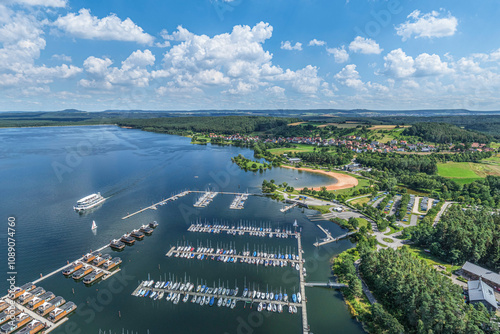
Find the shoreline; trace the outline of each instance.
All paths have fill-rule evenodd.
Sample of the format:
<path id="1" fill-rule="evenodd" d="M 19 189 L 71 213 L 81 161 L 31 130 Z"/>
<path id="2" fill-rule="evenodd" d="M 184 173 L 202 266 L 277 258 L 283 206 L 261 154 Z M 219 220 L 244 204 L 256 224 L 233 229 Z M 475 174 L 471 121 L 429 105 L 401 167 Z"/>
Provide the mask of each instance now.
<path id="1" fill-rule="evenodd" d="M 337 180 L 337 183 L 326 185 L 326 190 L 336 190 L 352 188 L 358 185 L 358 180 L 351 176 L 344 174 L 333 172 L 321 170 L 317 170 L 309 168 L 305 168 L 303 167 L 299 168 L 288 166 L 283 165 L 279 167 L 291 169 L 322 174 L 333 178 Z M 321 190 L 321 186 L 312 188 L 314 190 L 319 191 Z M 297 190 L 301 190 L 304 188 L 297 188 Z"/>
<path id="2" fill-rule="evenodd" d="M 50 125 L 30 126 L 20 126 L 4 127 L 0 126 L 0 129 L 13 129 L 32 128 L 41 128 L 60 127 L 77 127 L 84 126 L 117 126 L 119 127 L 117 123 L 113 124 L 109 123 L 111 124 L 70 124 L 54 125 Z"/>

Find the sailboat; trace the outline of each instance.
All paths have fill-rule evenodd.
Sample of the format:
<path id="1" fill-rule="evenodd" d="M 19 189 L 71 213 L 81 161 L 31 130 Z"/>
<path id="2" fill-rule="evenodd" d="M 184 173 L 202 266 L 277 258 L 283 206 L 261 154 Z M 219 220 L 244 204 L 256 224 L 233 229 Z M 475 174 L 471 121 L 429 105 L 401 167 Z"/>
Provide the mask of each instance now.
<path id="1" fill-rule="evenodd" d="M 91 231 L 92 230 L 98 229 L 97 228 L 97 224 L 96 226 L 95 219 L 92 223 Z"/>

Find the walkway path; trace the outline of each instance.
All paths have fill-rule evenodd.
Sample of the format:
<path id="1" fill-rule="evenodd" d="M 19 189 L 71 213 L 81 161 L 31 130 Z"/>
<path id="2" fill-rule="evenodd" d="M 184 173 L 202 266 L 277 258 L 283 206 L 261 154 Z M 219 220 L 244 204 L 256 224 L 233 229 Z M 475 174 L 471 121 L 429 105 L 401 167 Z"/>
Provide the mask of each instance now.
<path id="1" fill-rule="evenodd" d="M 361 277 L 359 273 L 359 268 L 360 262 L 359 258 L 354 264 L 356 269 L 356 273 L 359 279 L 361 280 L 362 284 L 362 289 L 367 298 L 371 304 L 373 304 L 377 302 L 377 301 L 362 278 Z"/>
<path id="2" fill-rule="evenodd" d="M 436 216 L 435 220 L 434 218 L 433 226 L 437 226 L 436 225 L 439 221 L 440 220 L 442 215 L 443 215 L 450 205 L 454 204 L 456 202 L 445 202 L 441 208 L 441 209 Z"/>

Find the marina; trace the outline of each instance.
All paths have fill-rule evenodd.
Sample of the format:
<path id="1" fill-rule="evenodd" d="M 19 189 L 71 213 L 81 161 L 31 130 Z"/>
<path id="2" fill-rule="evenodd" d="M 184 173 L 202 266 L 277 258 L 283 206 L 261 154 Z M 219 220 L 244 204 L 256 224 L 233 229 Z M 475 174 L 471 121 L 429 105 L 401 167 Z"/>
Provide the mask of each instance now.
<path id="1" fill-rule="evenodd" d="M 206 247 L 199 247 L 196 249 L 191 246 L 182 246 L 178 247 L 172 247 L 166 255 L 168 257 L 172 256 L 181 258 L 202 260 L 209 259 L 216 261 L 228 263 L 244 263 L 257 265 L 285 267 L 290 265 L 294 268 L 299 262 L 298 255 L 292 254 L 271 253 L 255 251 L 248 251 L 238 252 L 232 249 L 227 250 L 219 248 L 215 249 Z"/>
<path id="2" fill-rule="evenodd" d="M 135 212 L 128 214 L 121 219 L 124 220 L 129 218 L 140 213 L 144 212 L 148 210 L 156 210 L 158 206 L 163 206 L 169 202 L 174 201 L 189 194 L 194 193 L 199 193 L 203 194 L 194 205 L 196 207 L 206 207 L 213 199 L 217 194 L 226 195 L 247 196 L 247 197 L 252 195 L 257 197 L 257 194 L 246 193 L 228 192 L 212 192 L 191 190 L 187 190 L 180 193 L 163 200 L 152 205 L 141 209 Z M 209 194 L 214 197 L 208 199 Z M 205 203 L 205 205 L 201 204 Z"/>
<path id="3" fill-rule="evenodd" d="M 232 225 L 232 226 L 221 224 L 205 224 L 197 223 L 189 225 L 188 231 L 191 232 L 208 233 L 219 234 L 224 232 L 227 234 L 236 236 L 237 235 L 241 236 L 247 234 L 251 236 L 267 237 L 272 238 L 274 237 L 279 238 L 297 237 L 298 232 L 293 232 L 287 229 L 283 229 L 277 228 L 273 230 L 271 227 L 259 227 L 242 224 L 238 225 Z"/>
<path id="4" fill-rule="evenodd" d="M 6 322 L 7 318 L 3 321 L 2 330 L 2 334 L 4 328 L 9 329 L 4 332 L 11 333 L 17 330 L 22 329 L 18 333 L 47 333 L 51 332 L 68 320 L 68 315 L 77 308 L 73 302 L 68 302 L 62 297 L 57 297 L 51 292 L 47 292 L 41 287 L 36 287 L 33 283 L 29 283 L 21 287 L 22 293 L 17 299 L 14 295 L 8 295 L 1 298 L 0 303 L 4 309 L 4 313 L 8 311 L 8 315 L 16 318 L 11 318 L 10 322 Z M 65 307 L 65 305 L 74 305 L 70 310 L 66 307 L 68 311 L 59 316 L 55 321 L 50 319 L 50 314 L 59 308 Z M 31 292 L 37 295 L 27 300 L 26 296 Z M 27 286 L 31 288 L 22 288 Z"/>
<path id="5" fill-rule="evenodd" d="M 187 189 L 205 189 L 206 184 L 216 184 L 208 173 L 222 171 L 230 157 L 247 150 L 235 147 L 217 148 L 217 152 L 191 145 L 188 139 L 137 131 L 126 131 L 112 127 L 94 127 L 77 134 L 78 139 L 68 145 L 76 147 L 79 142 L 99 135 L 104 130 L 118 143 L 108 151 L 98 146 L 92 155 L 85 157 L 88 162 L 79 166 L 73 174 L 64 174 L 64 183 L 52 182 L 55 176 L 52 167 L 28 151 L 23 151 L 22 160 L 33 175 L 37 175 L 36 186 L 51 190 L 57 197 L 30 196 L 31 183 L 20 181 L 24 191 L 17 191 L 16 196 L 24 196 L 35 205 L 34 210 L 26 210 L 13 200 L 3 204 L 6 209 L 19 213 L 19 239 L 31 249 L 20 248 L 19 271 L 28 281 L 44 277 L 38 285 L 80 306 L 87 303 L 88 298 L 96 298 L 110 285 L 119 285 L 121 277 L 135 276 L 123 292 L 113 295 L 113 301 L 97 314 L 91 324 L 85 320 L 89 317 L 75 314 L 53 333 L 65 332 L 65 327 L 74 324 L 84 333 L 97 333 L 99 329 L 119 333 L 125 328 L 125 332 L 145 333 L 147 327 L 152 334 L 166 331 L 199 333 L 206 332 L 230 333 L 235 331 L 238 317 L 256 314 L 258 306 L 238 302 L 234 310 L 182 305 L 176 306 L 164 299 L 162 303 L 129 296 L 141 279 L 157 279 L 164 273 L 189 274 L 191 282 L 196 283 L 196 278 L 206 278 L 210 286 L 220 278 L 234 287 L 245 288 L 244 280 L 260 285 L 260 290 L 266 290 L 266 286 L 286 289 L 289 295 L 299 290 L 298 272 L 288 267 L 279 269 L 260 266 L 223 264 L 210 261 L 191 261 L 164 257 L 170 247 L 187 240 L 196 245 L 197 238 L 206 245 L 206 238 L 211 239 L 212 245 L 234 242 L 236 250 L 243 251 L 249 241 L 250 246 L 261 244 L 277 248 L 271 253 L 278 253 L 278 246 L 284 252 L 286 246 L 292 247 L 291 254 L 297 254 L 296 240 L 291 234 L 287 239 L 263 237 L 238 237 L 224 233 L 214 234 L 188 232 L 187 228 L 198 219 L 211 225 L 216 220 L 230 227 L 241 221 L 272 230 L 286 228 L 295 231 L 291 224 L 295 218 L 304 230 L 302 240 L 306 261 L 313 255 L 315 238 L 325 237 L 317 227 L 309 223 L 300 210 L 289 210 L 285 216 L 279 211 L 282 205 L 259 196 L 250 195 L 242 210 L 230 210 L 229 206 L 237 195 L 217 196 L 207 208 L 198 209 L 191 206 L 202 193 L 194 193 L 126 220 L 120 220 L 125 215 Z M 122 271 L 88 289 L 82 282 L 76 284 L 73 279 L 65 279 L 61 273 L 45 278 L 49 273 L 81 257 L 90 250 L 95 250 L 155 219 L 162 224 L 153 232 L 154 238 L 144 237 L 144 242 L 136 241 L 134 247 L 125 245 L 122 252 L 116 254 L 109 248 L 102 249 L 101 253 L 122 257 Z M 313 332 L 322 333 L 334 323 L 342 333 L 361 334 L 340 300 L 318 293 L 322 289 L 306 287 L 308 322 Z M 283 181 L 294 180 L 297 173 L 277 168 L 256 175 L 242 172 L 231 176 L 231 185 L 213 191 L 257 193 L 263 178 Z M 62 137 L 75 135 L 75 128 L 40 128 L 27 138 L 37 138 L 50 154 L 51 161 L 64 162 L 66 151 L 59 143 Z M 302 330 L 301 316 L 274 315 L 271 311 L 263 326 L 254 329 L 255 334 L 285 332 L 296 333 Z M 72 208 L 78 199 L 98 191 L 107 199 L 98 209 L 79 216 Z M 308 262 L 306 280 L 328 282 L 328 259 L 321 258 L 317 261 L 320 272 L 310 271 Z M 323 177 L 307 174 L 301 182 L 303 187 L 309 183 L 319 185 Z M 53 235 L 60 233 L 64 238 L 57 238 L 58 242 L 40 241 L 40 235 L 47 232 Z M 103 173 L 93 173 L 91 179 L 79 178 L 91 170 L 89 166 L 94 166 Z M 346 239 L 335 248 L 333 254 L 351 245 Z M 184 173 L 188 167 L 193 169 L 193 174 L 200 175 L 197 180 Z M 149 150 L 149 157 L 145 160 L 136 147 Z M 343 233 L 335 225 L 329 228 L 333 236 Z M 182 156 L 171 153 L 170 147 L 181 147 Z M 164 162 L 176 158 L 182 168 Z M 98 226 L 96 235 L 90 231 L 93 219 Z M 20 136 L 12 136 L 21 145 L 24 139 Z M 9 189 L 17 189 L 17 182 L 11 182 Z M 282 282 L 282 275 L 287 275 L 291 278 Z M 279 175 L 287 175 L 287 180 L 279 179 Z M 180 207 L 189 210 L 186 217 Z M 122 170 L 131 161 L 137 162 Z M 217 154 L 223 154 L 224 162 Z M 88 305 L 80 311 L 88 310 Z"/>
<path id="6" fill-rule="evenodd" d="M 209 205 L 213 200 L 218 193 L 217 192 L 213 192 L 207 191 L 197 200 L 193 206 L 196 207 L 205 207 Z"/>
<path id="7" fill-rule="evenodd" d="M 94 270 L 102 270 L 105 274 L 101 276 L 103 281 L 109 278 L 121 270 L 119 269 L 110 271 L 113 268 L 117 268 L 116 265 L 121 263 L 121 259 L 108 257 L 104 258 L 104 260 L 99 261 L 97 266 L 90 262 L 101 256 L 101 251 L 109 247 L 113 249 L 121 250 L 125 247 L 120 246 L 118 238 L 110 241 L 110 243 L 103 246 L 92 252 L 92 251 L 81 257 L 45 275 L 40 274 L 40 278 L 32 282 L 35 284 L 40 282 L 60 272 L 67 276 L 74 274 L 78 270 L 80 270 L 85 265 Z M 144 225 L 140 228 L 146 228 L 150 229 L 151 233 L 145 233 L 148 235 L 152 234 L 152 230 L 158 226 L 158 222 L 153 222 L 148 225 Z M 133 242 L 128 244 L 129 246 L 133 244 Z M 86 275 L 92 271 L 91 269 Z M 130 237 L 134 240 L 136 238 Z M 79 278 L 79 279 L 84 277 L 85 275 Z M 102 264 L 103 268 L 100 267 Z M 114 262 L 114 264 L 109 261 Z"/>
<path id="8" fill-rule="evenodd" d="M 258 311 L 266 310 L 281 313 L 285 311 L 288 313 L 295 313 L 298 307 L 302 307 L 302 303 L 294 302 L 297 298 L 295 294 L 289 298 L 286 294 L 279 293 L 262 292 L 255 290 L 244 289 L 241 296 L 238 296 L 239 288 L 232 289 L 221 287 L 210 287 L 203 285 L 199 285 L 195 290 L 195 284 L 188 282 L 184 283 L 164 282 L 157 282 L 153 288 L 154 281 L 142 281 L 132 293 L 132 296 L 150 298 L 156 300 L 164 298 L 176 304 L 182 299 L 184 303 L 188 302 L 197 303 L 201 305 L 218 306 L 218 307 L 225 306 L 234 308 L 238 302 L 244 302 L 245 309 L 248 303 L 250 308 L 254 308 L 256 303 Z M 262 308 L 265 303 L 266 309 Z"/>
<path id="9" fill-rule="evenodd" d="M 235 197 L 230 206 L 230 209 L 240 209 L 238 210 L 244 209 L 244 204 L 245 202 L 248 198 L 248 194 L 243 194 Z"/>
<path id="10" fill-rule="evenodd" d="M 201 232 L 218 234 L 224 232 L 229 234 L 242 236 L 246 234 L 256 236 L 286 238 L 293 236 L 297 239 L 298 255 L 292 254 L 283 255 L 256 251 L 252 252 L 246 251 L 238 253 L 233 249 L 225 250 L 217 247 L 217 251 L 210 247 L 199 247 L 195 248 L 189 245 L 173 247 L 167 252 L 166 257 L 172 257 L 203 260 L 208 259 L 233 263 L 239 262 L 277 266 L 283 267 L 289 264 L 298 271 L 299 277 L 300 292 L 293 295 L 291 305 L 289 301 L 280 300 L 281 296 L 275 297 L 267 292 L 261 299 L 271 301 L 265 306 L 259 302 L 258 311 L 264 309 L 281 312 L 286 305 L 292 314 L 299 306 L 301 309 L 303 333 L 308 334 L 310 330 L 307 315 L 307 301 L 305 288 L 306 284 L 305 280 L 306 272 L 304 265 L 303 252 L 300 232 L 292 232 L 287 229 L 273 229 L 269 227 L 258 227 L 240 223 L 239 225 L 229 227 L 229 225 L 217 224 L 212 225 L 199 223 L 193 224 L 187 230 L 191 232 Z M 175 292 L 180 283 L 175 283 L 169 291 L 172 282 L 161 282 L 154 288 L 158 289 L 164 285 L 167 287 L 165 291 L 150 289 L 154 281 L 143 281 L 132 294 L 136 296 L 149 296 L 157 299 L 162 298 L 168 292 L 167 301 L 172 298 L 171 294 L 174 293 L 174 305 L 179 302 L 183 290 L 187 286 L 187 294 L 193 289 L 194 285 L 190 283 L 182 284 L 179 293 Z M 252 297 L 245 296 L 237 297 L 238 290 L 237 288 L 232 300 L 222 299 L 220 295 L 222 288 L 209 288 L 203 286 L 206 292 L 200 290 L 200 286 L 193 295 L 192 302 L 201 304 L 205 303 L 213 305 L 215 296 L 219 298 L 218 303 L 223 303 L 234 308 L 237 301 L 243 301 L 251 305 L 255 302 L 253 297 L 261 292 L 252 292 Z M 299 225 L 295 222 L 293 226 L 295 230 Z M 190 297 L 183 297 L 184 303 Z M 248 293 L 246 287 L 244 292 Z"/>

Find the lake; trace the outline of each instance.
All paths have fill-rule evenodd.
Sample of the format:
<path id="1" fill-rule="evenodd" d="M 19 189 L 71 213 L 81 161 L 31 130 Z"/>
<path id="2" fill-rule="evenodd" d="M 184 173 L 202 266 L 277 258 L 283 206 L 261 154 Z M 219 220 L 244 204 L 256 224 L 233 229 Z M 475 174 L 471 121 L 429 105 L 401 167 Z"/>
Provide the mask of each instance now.
<path id="1" fill-rule="evenodd" d="M 210 285 L 238 286 L 242 292 L 244 286 L 271 291 L 286 291 L 290 295 L 299 289 L 297 272 L 290 267 L 281 268 L 170 258 L 164 256 L 170 247 L 183 244 L 232 247 L 238 249 L 297 252 L 297 240 L 207 234 L 188 232 L 187 227 L 193 222 L 225 222 L 229 225 L 240 223 L 290 228 L 296 219 L 302 230 L 307 281 L 327 281 L 331 276 L 329 261 L 331 257 L 355 245 L 345 240 L 316 249 L 312 244 L 324 234 L 305 216 L 315 212 L 296 208 L 281 214 L 282 204 L 264 197 L 250 196 L 243 210 L 229 210 L 234 195 L 218 195 L 207 208 L 194 208 L 193 204 L 199 195 L 190 194 L 178 200 L 123 220 L 124 216 L 187 189 L 258 193 L 264 179 L 288 183 L 296 187 L 315 186 L 331 183 L 331 179 L 322 175 L 277 168 L 260 172 L 243 172 L 229 158 L 241 154 L 253 160 L 253 152 L 249 149 L 226 146 L 194 145 L 186 138 L 107 126 L 21 128 L 0 130 L 0 176 L 2 196 L 0 203 L 2 226 L 0 241 L 6 255 L 8 217 L 14 217 L 16 222 L 16 268 L 18 285 L 34 280 L 81 256 L 142 225 L 155 220 L 160 224 L 151 236 L 118 253 L 108 249 L 103 251 L 122 258 L 122 271 L 111 278 L 89 287 L 57 274 L 41 282 L 40 286 L 76 303 L 79 307 L 69 320 L 52 333 L 280 333 L 302 333 L 301 314 L 257 312 L 239 303 L 235 309 L 201 306 L 189 303 L 174 305 L 164 299 L 160 301 L 130 296 L 140 281 L 148 279 L 188 279 L 192 282 L 206 282 Z M 339 291 L 320 288 L 307 288 L 309 325 L 312 333 L 363 333 L 361 326 L 351 319 Z M 99 207 L 84 215 L 77 214 L 72 208 L 79 199 L 96 191 L 109 198 Z M 341 228 L 331 222 L 319 222 L 336 236 L 344 233 Z M 7 255 L 0 256 L 0 266 L 7 269 Z M 98 226 L 96 235 L 89 229 L 94 219 Z M 1 279 L 0 288 L 7 290 L 6 279 Z"/>

